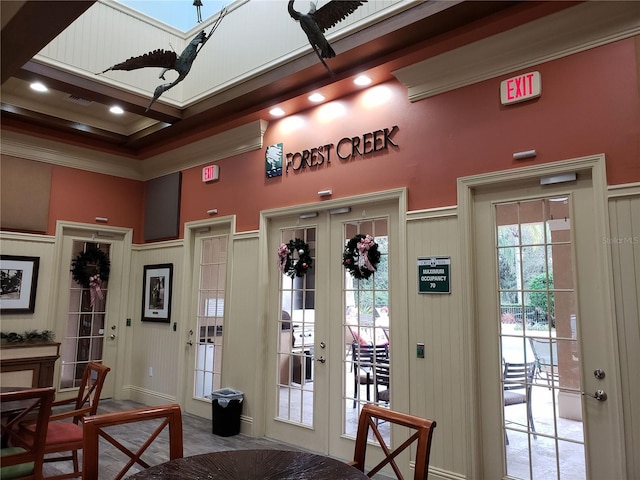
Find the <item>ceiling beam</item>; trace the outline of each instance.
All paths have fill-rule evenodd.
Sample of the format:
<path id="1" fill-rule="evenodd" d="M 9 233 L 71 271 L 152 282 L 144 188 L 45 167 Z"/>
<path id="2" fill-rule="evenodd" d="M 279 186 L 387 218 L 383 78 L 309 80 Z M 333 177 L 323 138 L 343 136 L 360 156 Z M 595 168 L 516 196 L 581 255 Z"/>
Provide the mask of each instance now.
<path id="1" fill-rule="evenodd" d="M 95 0 L 60 0 L 56 1 L 23 1 L 19 10 L 12 2 L 0 1 L 2 18 L 10 18 L 2 28 L 0 41 L 1 47 L 0 53 L 1 65 L 1 84 L 14 75 L 17 71 L 90 7 L 94 4 Z"/>

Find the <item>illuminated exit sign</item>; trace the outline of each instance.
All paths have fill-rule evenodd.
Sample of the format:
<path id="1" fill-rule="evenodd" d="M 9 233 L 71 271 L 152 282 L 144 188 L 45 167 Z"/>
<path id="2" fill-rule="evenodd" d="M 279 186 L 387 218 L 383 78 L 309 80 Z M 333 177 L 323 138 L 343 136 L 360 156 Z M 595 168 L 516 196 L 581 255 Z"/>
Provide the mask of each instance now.
<path id="1" fill-rule="evenodd" d="M 536 71 L 510 78 L 501 82 L 500 86 L 501 104 L 507 105 L 532 99 L 541 96 L 541 77 L 540 73 Z"/>
<path id="2" fill-rule="evenodd" d="M 213 181 L 218 180 L 219 176 L 219 169 L 218 165 L 212 165 L 203 167 L 202 172 L 202 181 L 205 183 Z"/>

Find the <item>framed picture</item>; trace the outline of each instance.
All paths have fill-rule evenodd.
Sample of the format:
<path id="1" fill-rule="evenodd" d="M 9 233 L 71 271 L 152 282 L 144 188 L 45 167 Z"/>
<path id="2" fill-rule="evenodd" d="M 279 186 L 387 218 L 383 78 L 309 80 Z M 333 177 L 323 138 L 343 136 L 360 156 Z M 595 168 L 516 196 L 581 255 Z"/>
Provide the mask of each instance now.
<path id="1" fill-rule="evenodd" d="M 39 257 L 0 255 L 0 313 L 33 313 L 35 308 L 35 304 L 39 263 Z"/>
<path id="2" fill-rule="evenodd" d="M 173 264 L 144 265 L 143 289 L 142 321 L 170 322 L 172 283 Z"/>

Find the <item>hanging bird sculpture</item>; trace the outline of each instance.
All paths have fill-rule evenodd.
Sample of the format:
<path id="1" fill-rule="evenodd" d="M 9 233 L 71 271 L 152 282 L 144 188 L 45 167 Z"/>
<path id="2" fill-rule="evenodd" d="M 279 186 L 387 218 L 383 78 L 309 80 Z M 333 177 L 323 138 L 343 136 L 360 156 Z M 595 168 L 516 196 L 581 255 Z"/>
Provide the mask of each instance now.
<path id="1" fill-rule="evenodd" d="M 208 36 L 203 30 L 194 37 L 179 56 L 173 51 L 159 49 L 136 57 L 132 57 L 125 61 L 115 65 L 99 73 L 105 73 L 111 70 L 124 70 L 128 71 L 148 67 L 158 67 L 163 68 L 159 76 L 160 79 L 165 80 L 164 74 L 169 70 L 175 70 L 179 75 L 173 82 L 160 85 L 155 89 L 153 97 L 145 111 L 149 110 L 154 102 L 166 91 L 182 81 L 187 75 L 200 50 L 210 38 L 226 13 L 226 9 L 223 9 L 214 24 Z"/>
<path id="2" fill-rule="evenodd" d="M 300 13 L 293 8 L 294 0 L 288 0 L 288 12 L 293 19 L 299 22 L 302 29 L 305 33 L 312 47 L 325 67 L 332 76 L 334 75 L 326 63 L 324 59 L 335 57 L 335 52 L 322 33 L 345 18 L 368 0 L 357 0 L 353 1 L 339 0 L 332 0 L 316 11 L 316 6 L 313 2 L 307 14 Z"/>

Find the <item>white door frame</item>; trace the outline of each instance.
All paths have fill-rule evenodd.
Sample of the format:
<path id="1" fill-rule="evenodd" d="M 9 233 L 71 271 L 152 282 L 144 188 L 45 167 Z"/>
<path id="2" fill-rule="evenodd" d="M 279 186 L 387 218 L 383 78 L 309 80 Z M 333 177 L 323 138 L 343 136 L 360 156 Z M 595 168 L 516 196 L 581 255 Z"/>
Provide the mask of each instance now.
<path id="1" fill-rule="evenodd" d="M 463 332 L 464 352 L 464 386 L 468 400 L 466 413 L 471 433 L 467 438 L 468 466 L 467 478 L 482 478 L 482 445 L 480 387 L 483 375 L 475 367 L 478 354 L 476 304 L 474 279 L 475 261 L 474 255 L 475 247 L 473 225 L 474 189 L 534 178 L 578 171 L 589 171 L 592 175 L 594 206 L 593 219 L 598 238 L 609 238 L 609 228 L 606 191 L 607 186 L 604 154 L 567 160 L 459 178 L 457 190 L 460 231 L 460 261 L 462 270 L 467 272 L 462 283 L 462 309 L 467 324 Z M 607 452 L 600 453 L 610 457 L 615 470 L 608 472 L 611 478 L 624 478 L 625 467 L 624 435 L 622 413 L 622 404 L 613 290 L 613 280 L 610 247 L 599 249 L 602 253 L 594 260 L 607 288 L 602 291 L 602 301 L 607 315 L 604 319 L 610 337 L 606 343 L 614 347 L 603 353 L 616 368 L 606 375 L 610 380 L 607 385 L 613 421 L 607 434 L 613 439 Z M 586 428 L 585 439 L 588 444 L 590 438 L 595 438 L 600 432 L 590 432 Z M 585 389 L 592 383 L 583 378 Z"/>

